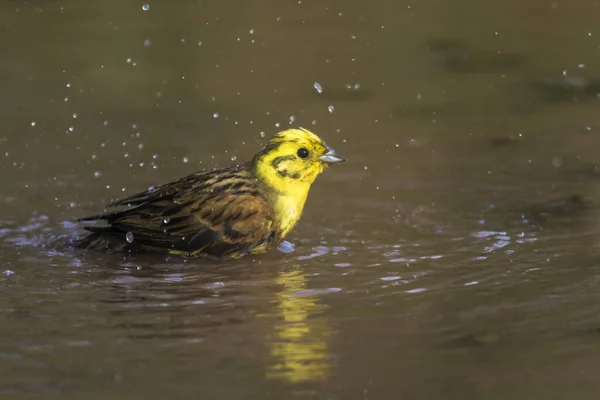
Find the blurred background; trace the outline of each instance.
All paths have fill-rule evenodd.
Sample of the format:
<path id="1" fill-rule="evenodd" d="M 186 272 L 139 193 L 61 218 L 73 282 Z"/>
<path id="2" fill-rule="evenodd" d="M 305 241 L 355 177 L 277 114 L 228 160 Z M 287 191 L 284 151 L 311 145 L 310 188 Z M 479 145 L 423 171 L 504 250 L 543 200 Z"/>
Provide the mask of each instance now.
<path id="1" fill-rule="evenodd" d="M 590 399 L 598 394 L 600 375 L 597 366 L 600 337 L 599 252 L 600 116 L 600 10 L 592 1 L 411 1 L 284 0 L 230 1 L 4 0 L 0 6 L 0 394 L 6 398 L 121 399 L 219 398 L 386 399 Z M 83 234 L 73 220 L 99 211 L 112 200 L 199 170 L 248 160 L 279 130 L 299 125 L 315 132 L 349 160 L 328 170 L 314 183 L 301 221 L 287 239 L 297 245 L 292 253 L 278 252 L 232 262 L 121 254 L 108 255 L 70 249 L 69 241 Z"/>

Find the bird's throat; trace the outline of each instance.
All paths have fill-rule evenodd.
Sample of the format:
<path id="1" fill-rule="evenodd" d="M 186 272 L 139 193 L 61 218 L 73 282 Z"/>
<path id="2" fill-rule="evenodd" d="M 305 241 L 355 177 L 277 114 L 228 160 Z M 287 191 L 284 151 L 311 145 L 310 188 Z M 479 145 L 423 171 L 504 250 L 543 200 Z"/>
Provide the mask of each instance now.
<path id="1" fill-rule="evenodd" d="M 277 195 L 275 200 L 274 209 L 280 227 L 282 238 L 291 230 L 300 218 L 306 199 L 308 190 L 304 196 L 292 195 Z"/>
<path id="2" fill-rule="evenodd" d="M 279 226 L 282 238 L 291 230 L 300 218 L 312 182 L 315 178 L 307 179 L 299 179 L 288 176 L 283 176 L 274 169 L 269 158 L 260 158 L 254 162 L 254 172 L 258 182 L 261 184 L 273 208 L 275 218 Z"/>

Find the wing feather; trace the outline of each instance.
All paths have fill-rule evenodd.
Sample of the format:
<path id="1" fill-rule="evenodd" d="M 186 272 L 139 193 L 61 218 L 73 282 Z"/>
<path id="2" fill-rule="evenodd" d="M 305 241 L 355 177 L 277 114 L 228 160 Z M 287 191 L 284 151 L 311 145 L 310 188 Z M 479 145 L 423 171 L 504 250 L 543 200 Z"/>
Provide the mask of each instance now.
<path id="1" fill-rule="evenodd" d="M 269 204 L 255 187 L 256 183 L 245 169 L 237 168 L 197 173 L 181 179 L 111 203 L 108 207 L 121 206 L 129 206 L 125 209 L 84 218 L 80 221 L 105 220 L 109 225 L 104 227 L 85 227 L 95 236 L 107 240 L 93 240 L 89 236 L 80 242 L 81 247 L 106 247 L 109 241 L 116 242 L 122 249 L 129 231 L 133 236 L 133 242 L 127 247 L 163 251 L 190 256 L 204 254 L 219 257 L 237 258 L 250 253 L 263 252 L 276 241 L 277 229 Z"/>

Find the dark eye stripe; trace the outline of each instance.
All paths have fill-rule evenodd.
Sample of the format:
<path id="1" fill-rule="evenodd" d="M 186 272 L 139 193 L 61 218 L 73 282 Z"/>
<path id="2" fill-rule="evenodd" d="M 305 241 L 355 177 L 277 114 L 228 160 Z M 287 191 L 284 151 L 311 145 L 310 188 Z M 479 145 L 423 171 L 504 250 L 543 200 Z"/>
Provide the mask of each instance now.
<path id="1" fill-rule="evenodd" d="M 301 178 L 301 174 L 297 172 L 293 173 L 291 173 L 286 170 L 277 170 L 278 174 L 283 177 L 288 177 L 296 180 Z"/>
<path id="2" fill-rule="evenodd" d="M 271 165 L 276 169 L 277 169 L 280 163 L 284 161 L 288 161 L 296 159 L 295 158 L 295 156 L 291 155 L 287 155 L 285 156 L 281 156 L 277 157 L 272 160 Z"/>

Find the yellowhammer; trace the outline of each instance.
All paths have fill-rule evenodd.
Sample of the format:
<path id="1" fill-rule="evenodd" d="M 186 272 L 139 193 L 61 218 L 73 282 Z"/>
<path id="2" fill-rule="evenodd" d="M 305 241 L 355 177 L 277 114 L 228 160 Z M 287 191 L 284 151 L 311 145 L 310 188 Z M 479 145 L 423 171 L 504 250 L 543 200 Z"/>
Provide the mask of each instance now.
<path id="1" fill-rule="evenodd" d="M 79 221 L 105 220 L 108 226 L 86 226 L 85 229 L 93 233 L 75 243 L 79 247 L 100 250 L 117 251 L 133 249 L 162 252 L 190 257 L 201 255 L 223 258 L 239 258 L 249 254 L 262 253 L 279 244 L 300 218 L 311 185 L 317 176 L 329 164 L 346 161 L 343 157 L 327 146 L 324 141 L 310 131 L 301 128 L 282 131 L 273 136 L 266 145 L 250 162 L 218 169 L 201 171 L 112 203 L 108 207 L 122 206 L 126 208 L 80 219 Z"/>

